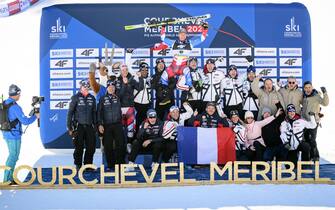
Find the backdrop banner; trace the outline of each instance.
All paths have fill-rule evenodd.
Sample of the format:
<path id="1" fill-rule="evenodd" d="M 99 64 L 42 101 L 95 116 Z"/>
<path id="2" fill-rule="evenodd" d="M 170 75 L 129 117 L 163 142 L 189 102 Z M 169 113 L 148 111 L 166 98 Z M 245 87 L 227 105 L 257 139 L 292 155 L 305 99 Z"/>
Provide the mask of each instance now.
<path id="1" fill-rule="evenodd" d="M 291 4 L 71 4 L 51 6 L 43 9 L 41 21 L 40 38 L 40 91 L 45 100 L 41 107 L 41 138 L 45 148 L 72 148 L 72 142 L 66 131 L 66 118 L 70 97 L 78 91 L 80 79 L 88 78 L 89 64 L 105 58 L 105 45 L 107 43 L 109 55 L 114 44 L 114 61 L 123 62 L 125 57 L 125 48 L 136 48 L 132 57 L 133 68 L 138 68 L 139 62 L 146 61 L 150 66 L 150 75 L 154 73 L 155 58 L 163 57 L 169 65 L 172 60 L 172 54 L 170 48 L 158 50 L 154 48 L 155 44 L 160 43 L 160 29 L 159 22 L 168 20 L 174 23 L 166 26 L 167 38 L 176 39 L 180 28 L 184 27 L 188 32 L 190 38 L 201 36 L 202 28 L 199 24 L 202 19 L 209 23 L 208 35 L 205 41 L 193 48 L 191 55 L 198 58 L 200 67 L 210 57 L 217 58 L 221 57 L 218 68 L 225 73 L 228 65 L 235 64 L 240 74 L 245 73 L 248 66 L 246 55 L 253 55 L 257 74 L 261 73 L 275 81 L 280 80 L 285 81 L 288 76 L 296 76 L 300 87 L 305 80 L 311 80 L 311 42 L 310 19 L 307 9 L 304 5 L 297 3 Z M 176 91 L 176 102 L 179 106 L 179 91 Z M 147 24 L 157 23 L 157 27 L 147 27 Z"/>

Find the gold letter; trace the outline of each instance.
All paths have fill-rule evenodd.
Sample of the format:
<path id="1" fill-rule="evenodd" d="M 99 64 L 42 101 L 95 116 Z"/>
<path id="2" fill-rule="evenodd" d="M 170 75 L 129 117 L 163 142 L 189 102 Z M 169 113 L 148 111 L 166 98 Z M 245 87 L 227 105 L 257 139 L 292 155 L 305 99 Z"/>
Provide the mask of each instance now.
<path id="1" fill-rule="evenodd" d="M 87 164 L 83 166 L 82 166 L 79 171 L 78 174 L 79 179 L 83 184 L 88 185 L 95 185 L 98 181 L 99 180 L 95 179 L 91 181 L 87 181 L 83 176 L 84 171 L 88 168 L 90 168 L 95 170 L 98 168 L 95 165 L 91 164 Z"/>
<path id="2" fill-rule="evenodd" d="M 40 167 L 37 168 L 37 178 L 40 185 L 50 186 L 55 184 L 57 178 L 56 171 L 57 173 L 57 168 L 58 167 L 54 166 L 52 168 L 52 178 L 50 182 L 45 182 L 43 181 L 42 172 L 42 168 Z"/>
<path id="3" fill-rule="evenodd" d="M 308 173 L 312 174 L 314 172 L 310 169 L 303 169 L 302 165 L 313 165 L 313 162 L 311 161 L 298 161 L 297 166 L 297 180 L 300 181 L 313 181 L 313 178 L 304 178 L 303 179 L 302 174 L 308 174 Z"/>
<path id="4" fill-rule="evenodd" d="M 11 168 L 12 167 L 1 165 L 0 166 L 0 170 L 3 169 L 5 170 L 3 171 L 7 170 L 10 170 Z M 5 186 L 10 184 L 10 181 L 6 181 L 8 182 L 0 182 L 0 186 Z"/>
<path id="5" fill-rule="evenodd" d="M 13 177 L 14 181 L 18 184 L 24 186 L 28 186 L 32 184 L 36 178 L 36 174 L 33 168 L 27 165 L 23 165 L 21 166 L 20 166 L 14 170 Z M 27 182 L 22 182 L 18 179 L 17 174 L 18 176 L 18 172 L 22 169 L 27 169 L 31 174 L 31 179 Z"/>
<path id="6" fill-rule="evenodd" d="M 230 161 L 228 162 L 227 162 L 221 170 L 215 162 L 211 162 L 210 165 L 210 183 L 215 183 L 215 172 L 216 172 L 220 175 L 218 176 L 223 176 L 223 175 L 228 169 L 228 180 L 231 181 L 232 181 L 232 162 Z"/>
<path id="7" fill-rule="evenodd" d="M 129 166 L 137 167 L 137 164 L 121 164 L 121 174 L 120 172 L 121 176 L 120 174 L 121 178 L 121 184 L 128 184 L 130 185 L 139 183 L 136 181 L 126 181 L 126 176 L 136 176 L 136 172 L 125 172 L 125 168 Z"/>
<path id="8" fill-rule="evenodd" d="M 113 172 L 109 172 L 105 173 L 104 170 L 104 165 L 101 165 L 100 170 L 100 184 L 103 185 L 105 184 L 105 177 L 114 177 L 115 179 L 115 184 L 119 184 L 119 165 L 115 165 L 115 171 Z"/>
<path id="9" fill-rule="evenodd" d="M 146 183 L 150 184 L 152 183 L 157 172 L 159 167 L 159 164 L 155 164 L 150 175 L 150 178 L 148 175 L 144 167 L 142 166 L 144 165 L 139 165 L 140 170 L 146 182 Z"/>
<path id="10" fill-rule="evenodd" d="M 248 173 L 246 174 L 250 173 L 250 170 L 248 169 L 239 169 L 239 165 L 249 165 L 252 163 L 249 161 L 235 161 L 234 164 L 234 181 L 249 181 L 252 179 L 248 178 L 239 178 L 239 173 Z"/>
<path id="11" fill-rule="evenodd" d="M 332 180 L 329 178 L 320 178 L 319 168 L 320 164 L 319 166 L 319 161 L 316 161 L 315 164 L 315 180 L 317 181 L 324 182 L 328 182 Z"/>
<path id="12" fill-rule="evenodd" d="M 278 181 L 290 181 L 295 179 L 296 175 L 293 170 L 294 170 L 294 164 L 292 162 L 286 161 L 282 161 L 284 162 L 279 161 L 277 164 L 277 169 L 278 175 L 277 173 Z M 291 174 L 291 176 L 286 178 L 284 178 L 283 179 L 282 174 L 285 173 Z M 282 166 L 286 166 L 284 165 L 289 165 L 289 169 L 283 169 Z"/>
<path id="13" fill-rule="evenodd" d="M 184 163 L 182 162 L 181 161 L 179 165 L 180 173 L 180 183 L 196 183 L 196 179 L 185 179 L 184 176 Z"/>
<path id="14" fill-rule="evenodd" d="M 178 167 L 178 163 L 165 163 L 161 164 L 161 179 L 163 184 L 173 184 L 178 183 L 178 180 L 177 179 L 173 179 L 167 180 L 166 177 L 168 175 L 175 175 L 178 173 L 175 171 L 166 171 L 166 168 L 169 167 Z"/>
<path id="15" fill-rule="evenodd" d="M 257 175 L 260 175 L 265 181 L 269 181 L 271 180 L 267 177 L 266 172 L 267 174 L 270 170 L 270 166 L 267 162 L 261 161 L 255 161 L 253 162 L 252 163 L 252 179 L 253 181 L 257 181 Z M 264 170 L 262 170 L 258 171 L 257 168 L 258 165 L 264 166 Z"/>
<path id="16" fill-rule="evenodd" d="M 64 179 L 67 179 L 72 185 L 76 185 L 76 183 L 73 178 L 74 178 L 77 172 L 76 168 L 72 166 L 59 166 L 59 185 L 63 185 L 64 183 L 63 184 Z M 71 170 L 71 174 L 67 175 L 64 175 L 64 169 L 66 169 Z"/>

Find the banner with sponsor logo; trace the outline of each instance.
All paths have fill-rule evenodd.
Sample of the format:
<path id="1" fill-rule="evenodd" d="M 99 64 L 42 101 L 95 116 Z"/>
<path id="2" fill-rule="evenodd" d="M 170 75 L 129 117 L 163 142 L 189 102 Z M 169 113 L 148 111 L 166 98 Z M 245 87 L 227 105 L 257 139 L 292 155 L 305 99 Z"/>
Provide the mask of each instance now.
<path id="1" fill-rule="evenodd" d="M 40 44 L 40 81 L 41 93 L 46 99 L 41 108 L 41 137 L 43 144 L 46 148 L 72 148 L 71 140 L 66 131 L 66 116 L 70 98 L 78 89 L 80 80 L 87 77 L 90 63 L 104 58 L 105 42 L 109 45 L 108 52 L 110 56 L 114 43 L 114 61 L 124 62 L 126 48 L 136 48 L 132 58 L 134 70 L 142 60 L 150 64 L 150 75 L 154 73 L 155 58 L 163 57 L 168 65 L 172 60 L 172 53 L 170 49 L 153 50 L 155 45 L 160 42 L 160 26 L 149 28 L 144 25 L 168 20 L 175 23 L 166 26 L 167 38 L 176 39 L 181 26 L 185 28 L 191 38 L 201 35 L 202 30 L 196 18 L 189 17 L 209 15 L 206 20 L 209 25 L 208 36 L 204 42 L 194 47 L 191 56 L 198 56 L 199 66 L 203 65 L 206 59 L 222 57 L 218 65 L 218 69 L 226 73 L 227 66 L 235 63 L 240 74 L 245 73 L 248 66 L 245 56 L 250 55 L 255 57 L 254 63 L 257 72 L 273 79 L 285 81 L 287 77 L 292 75 L 297 77 L 300 85 L 307 80 L 311 80 L 311 44 L 310 21 L 308 12 L 304 5 L 297 3 L 290 4 L 76 4 L 56 5 L 43 9 L 41 21 Z M 137 24 L 145 26 L 130 30 L 125 29 Z M 177 105 L 180 92 L 176 91 Z"/>

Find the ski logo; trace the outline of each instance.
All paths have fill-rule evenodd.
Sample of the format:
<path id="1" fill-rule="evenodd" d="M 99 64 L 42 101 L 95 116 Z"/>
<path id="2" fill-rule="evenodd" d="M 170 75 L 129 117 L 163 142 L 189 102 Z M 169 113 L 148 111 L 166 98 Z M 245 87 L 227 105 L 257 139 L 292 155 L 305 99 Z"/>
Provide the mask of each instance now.
<path id="1" fill-rule="evenodd" d="M 212 16 L 209 14 L 204 14 L 206 15 L 194 16 L 187 17 L 181 18 L 175 18 L 164 21 L 157 22 L 151 23 L 145 23 L 132 25 L 128 25 L 124 27 L 126 31 L 136 29 L 150 27 L 156 27 L 164 25 L 171 25 L 180 23 L 184 22 L 197 21 L 195 22 L 205 20 L 210 18 Z"/>

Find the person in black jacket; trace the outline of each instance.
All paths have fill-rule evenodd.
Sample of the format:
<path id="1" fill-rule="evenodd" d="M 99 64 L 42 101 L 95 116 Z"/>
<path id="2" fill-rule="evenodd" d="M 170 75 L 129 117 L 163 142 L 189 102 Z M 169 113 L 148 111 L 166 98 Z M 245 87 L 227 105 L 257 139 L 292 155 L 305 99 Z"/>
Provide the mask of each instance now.
<path id="1" fill-rule="evenodd" d="M 193 116 L 189 119 L 189 125 L 194 127 L 211 128 L 229 127 L 229 123 L 226 116 L 217 112 L 216 108 L 216 104 L 212 102 L 208 102 L 204 113 L 198 115 L 198 111 L 194 111 L 194 112 Z"/>
<path id="2" fill-rule="evenodd" d="M 129 164 L 133 164 L 135 161 L 137 156 L 140 151 L 141 150 L 148 151 L 152 151 L 153 156 L 152 157 L 152 164 L 157 163 L 158 163 L 162 148 L 162 141 L 165 139 L 162 137 L 163 129 L 163 122 L 158 119 L 156 111 L 153 109 L 149 109 L 147 113 L 147 119 L 144 121 L 142 123 L 137 134 L 137 139 L 133 141 L 132 148 L 131 152 L 128 158 L 129 162 Z M 127 170 L 132 172 L 133 168 L 134 167 L 128 167 Z"/>
<path id="3" fill-rule="evenodd" d="M 169 78 L 167 84 L 162 84 L 161 79 L 162 75 L 166 68 L 166 66 L 163 58 L 157 58 L 156 60 L 155 73 L 152 77 L 151 84 L 153 89 L 155 89 L 155 100 L 156 98 L 155 107 L 159 119 L 164 120 L 167 115 L 169 111 L 169 108 L 175 104 L 174 89 L 175 89 L 176 81 L 175 77 L 173 77 Z"/>
<path id="4" fill-rule="evenodd" d="M 78 169 L 82 166 L 83 160 L 82 162 L 83 157 L 84 145 L 86 146 L 86 149 L 84 157 L 84 164 L 92 164 L 96 146 L 95 125 L 96 127 L 96 101 L 93 95 L 88 92 L 90 87 L 88 80 L 82 80 L 80 83 L 80 89 L 78 93 L 71 97 L 71 100 L 67 116 L 67 127 L 69 135 L 73 137 L 75 150 L 73 155 L 74 159 L 74 163 Z"/>
<path id="5" fill-rule="evenodd" d="M 134 96 L 134 92 L 135 88 L 138 92 L 139 91 L 143 89 L 143 78 L 139 77 L 139 82 L 136 81 L 133 75 L 131 75 L 128 71 L 128 66 L 124 64 L 122 65 L 121 66 L 121 75 L 116 81 L 116 93 L 120 98 L 121 103 L 122 119 L 122 123 L 126 131 L 128 139 L 128 143 L 131 143 L 133 138 L 134 137 L 136 120 L 135 119 Z"/>
<path id="6" fill-rule="evenodd" d="M 99 132 L 103 135 L 103 142 L 105 154 L 107 162 L 107 168 L 112 169 L 115 164 L 121 164 L 125 162 L 125 143 L 122 124 L 121 107 L 120 98 L 116 95 L 115 90 L 115 82 L 111 80 L 107 80 L 107 92 L 105 96 L 100 98 L 98 106 L 98 112 L 97 119 Z"/>
<path id="7" fill-rule="evenodd" d="M 266 148 L 263 157 L 265 161 L 272 161 L 276 156 L 276 161 L 284 161 L 286 158 L 287 154 L 287 150 L 284 149 L 284 146 L 280 137 L 281 133 L 280 128 L 281 124 L 285 119 L 286 115 L 282 106 L 280 102 L 276 102 L 276 106 L 278 110 L 280 109 L 279 115 L 276 114 L 275 119 L 271 122 L 263 127 L 262 130 L 262 137 L 266 146 Z M 263 117 L 264 119 L 270 116 L 271 116 L 270 111 L 268 112 L 267 113 L 265 108 L 265 112 L 263 109 Z"/>

